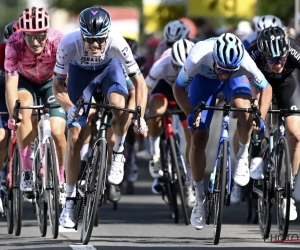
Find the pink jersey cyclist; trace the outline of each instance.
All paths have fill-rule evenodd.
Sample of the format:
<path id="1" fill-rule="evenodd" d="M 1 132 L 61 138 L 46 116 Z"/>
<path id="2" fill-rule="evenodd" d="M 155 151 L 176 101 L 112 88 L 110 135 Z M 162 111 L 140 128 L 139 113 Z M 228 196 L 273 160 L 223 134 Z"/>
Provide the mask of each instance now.
<path id="1" fill-rule="evenodd" d="M 56 52 L 60 41 L 64 36 L 58 31 L 50 28 L 48 32 L 46 45 L 42 53 L 38 55 L 36 55 L 29 49 L 24 40 L 24 36 L 22 31 L 15 32 L 10 38 L 7 43 L 6 47 L 5 56 L 5 69 L 6 75 L 11 76 L 21 75 L 31 82 L 39 84 L 47 82 L 53 78 L 53 71 L 55 66 L 56 60 Z"/>

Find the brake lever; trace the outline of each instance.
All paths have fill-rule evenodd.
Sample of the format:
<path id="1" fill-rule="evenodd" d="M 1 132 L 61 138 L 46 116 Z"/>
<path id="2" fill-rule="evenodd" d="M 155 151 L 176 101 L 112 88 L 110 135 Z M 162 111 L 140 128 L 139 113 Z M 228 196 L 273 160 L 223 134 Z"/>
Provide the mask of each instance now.
<path id="1" fill-rule="evenodd" d="M 75 107 L 76 107 L 75 116 L 74 114 L 74 119 L 71 121 L 74 122 L 78 118 L 80 110 L 83 108 L 85 99 L 83 95 L 77 100 Z"/>

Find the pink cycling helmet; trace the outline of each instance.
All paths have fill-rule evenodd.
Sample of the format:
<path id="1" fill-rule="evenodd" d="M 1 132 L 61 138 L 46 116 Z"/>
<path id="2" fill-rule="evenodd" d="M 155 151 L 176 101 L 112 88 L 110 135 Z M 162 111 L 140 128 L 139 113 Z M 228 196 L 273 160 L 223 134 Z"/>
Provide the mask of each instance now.
<path id="1" fill-rule="evenodd" d="M 19 19 L 19 28 L 24 32 L 40 32 L 48 30 L 50 27 L 50 17 L 46 10 L 42 8 L 41 8 L 31 7 L 33 8 L 25 9 Z"/>

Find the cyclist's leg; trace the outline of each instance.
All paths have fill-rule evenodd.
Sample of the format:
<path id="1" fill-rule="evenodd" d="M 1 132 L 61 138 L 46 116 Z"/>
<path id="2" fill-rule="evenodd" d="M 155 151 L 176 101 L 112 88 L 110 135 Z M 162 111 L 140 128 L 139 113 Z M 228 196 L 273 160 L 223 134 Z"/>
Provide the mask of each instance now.
<path id="1" fill-rule="evenodd" d="M 208 110 L 210 111 L 202 111 L 201 118 L 201 122 L 199 127 L 195 130 L 191 131 L 191 147 L 189 155 L 190 164 L 192 169 L 193 179 L 195 187 L 196 195 L 196 200 L 191 216 L 191 225 L 197 229 L 202 229 L 205 223 L 206 213 L 206 209 L 204 187 L 204 176 L 206 165 L 206 156 L 205 151 L 206 147 L 209 137 L 209 129 L 212 119 L 214 111 Z M 194 78 L 190 84 L 189 95 L 189 99 L 193 108 L 201 101 L 205 101 L 209 105 L 215 105 L 216 101 L 216 97 L 218 92 L 218 88 L 220 84 L 219 80 L 209 79 L 198 74 Z"/>
<path id="2" fill-rule="evenodd" d="M 66 187 L 66 201 L 62 212 L 60 216 L 60 225 L 64 227 L 71 228 L 75 226 L 75 210 L 76 184 L 81 165 L 80 152 L 85 138 L 84 138 L 86 122 L 89 112 L 89 108 L 84 108 L 83 114 L 74 122 L 67 120 L 68 133 L 67 140 L 67 145 L 65 159 Z M 71 101 L 75 104 L 81 95 L 82 95 L 85 88 L 95 77 L 101 73 L 100 71 L 90 71 L 86 70 L 74 65 L 70 64 L 69 68 L 68 77 L 69 75 L 67 90 Z M 86 100 L 90 100 L 92 93 L 87 93 Z"/>
<path id="3" fill-rule="evenodd" d="M 245 186 L 249 182 L 250 178 L 248 162 L 248 151 L 252 129 L 252 121 L 250 113 L 234 112 L 233 117 L 238 117 L 237 124 L 237 129 L 239 133 L 240 143 L 239 150 L 236 156 L 236 168 L 234 178 L 235 183 L 241 186 Z M 234 78 L 228 80 L 224 86 L 223 92 L 226 98 L 231 101 L 233 106 L 239 108 L 250 108 L 251 104 L 252 93 L 248 79 L 244 76 L 240 77 Z"/>
<path id="4" fill-rule="evenodd" d="M 31 143 L 33 140 L 35 135 L 32 124 L 31 119 L 32 110 L 25 109 L 20 110 L 22 117 L 21 125 L 17 131 L 17 138 L 19 149 L 20 157 L 22 165 L 22 171 L 20 187 L 22 191 L 31 191 L 34 186 L 33 179 L 32 164 L 30 160 L 31 152 Z M 29 106 L 34 104 L 35 94 L 30 82 L 29 82 L 20 76 L 18 87 L 18 97 L 21 103 L 21 106 Z"/>
<path id="5" fill-rule="evenodd" d="M 290 114 L 285 117 L 286 137 L 288 141 L 291 159 L 292 173 L 292 181 L 295 181 L 296 175 L 297 175 L 300 161 L 300 114 Z M 300 86 L 296 82 L 292 76 L 289 76 L 284 82 L 273 87 L 273 89 L 275 96 L 279 109 L 294 109 L 296 110 L 300 108 Z M 295 205 L 292 199 L 290 209 L 290 220 L 295 220 L 297 217 L 297 213 Z M 285 211 L 285 208 L 282 210 Z"/>
<path id="6" fill-rule="evenodd" d="M 152 157 L 149 163 L 149 172 L 153 178 L 160 178 L 163 174 L 161 170 L 160 153 L 160 137 L 161 133 L 162 121 L 161 117 L 157 117 L 159 118 L 150 119 L 147 121 L 149 132 L 150 153 Z M 151 93 L 150 100 L 150 115 L 158 114 L 162 114 L 166 111 L 168 104 L 169 99 L 172 94 L 172 88 L 166 81 L 162 79 L 158 83 Z"/>
<path id="7" fill-rule="evenodd" d="M 104 75 L 94 80 L 102 82 L 102 91 L 109 101 L 110 104 L 118 107 L 125 108 L 127 105 L 128 94 L 128 90 L 126 81 L 126 77 L 123 70 L 121 60 L 114 58 L 108 62 Z M 124 147 L 125 140 L 127 131 L 129 126 L 129 114 L 126 112 L 118 110 L 112 110 L 113 115 L 112 128 L 114 133 L 115 143 L 113 148 L 113 152 L 111 166 L 110 170 L 108 174 L 108 181 L 112 184 L 119 185 L 123 179 L 124 173 L 124 165 L 125 159 L 123 155 Z"/>

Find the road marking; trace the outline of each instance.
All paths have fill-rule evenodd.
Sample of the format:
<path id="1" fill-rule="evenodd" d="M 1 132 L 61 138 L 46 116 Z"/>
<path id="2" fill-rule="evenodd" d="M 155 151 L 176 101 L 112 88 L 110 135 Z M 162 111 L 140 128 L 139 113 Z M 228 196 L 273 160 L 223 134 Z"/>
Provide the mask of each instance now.
<path id="1" fill-rule="evenodd" d="M 74 250 L 97 250 L 97 249 L 90 245 L 68 245 Z"/>

